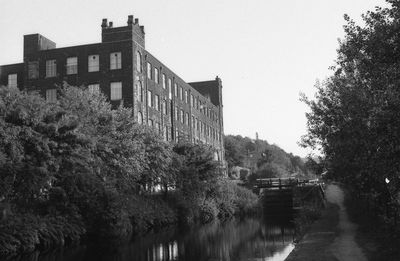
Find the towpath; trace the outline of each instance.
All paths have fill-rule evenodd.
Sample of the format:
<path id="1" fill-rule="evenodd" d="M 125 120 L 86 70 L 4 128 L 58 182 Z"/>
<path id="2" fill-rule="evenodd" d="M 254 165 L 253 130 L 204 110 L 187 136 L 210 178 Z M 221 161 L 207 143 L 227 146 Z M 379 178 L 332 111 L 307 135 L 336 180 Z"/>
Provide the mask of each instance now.
<path id="1" fill-rule="evenodd" d="M 344 193 L 340 186 L 333 184 L 329 184 L 326 190 L 327 207 L 323 212 L 322 217 L 313 224 L 309 231 L 297 245 L 293 251 L 285 261 L 365 261 L 367 260 L 363 252 L 355 241 L 355 238 L 357 226 L 350 221 L 344 203 Z"/>

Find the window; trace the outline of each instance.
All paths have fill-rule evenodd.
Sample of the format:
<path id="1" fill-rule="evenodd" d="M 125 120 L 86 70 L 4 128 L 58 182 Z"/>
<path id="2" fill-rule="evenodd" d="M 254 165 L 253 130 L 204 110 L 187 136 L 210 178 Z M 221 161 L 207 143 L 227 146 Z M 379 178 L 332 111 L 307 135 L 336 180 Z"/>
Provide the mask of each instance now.
<path id="1" fill-rule="evenodd" d="M 154 104 L 155 102 L 155 108 L 156 110 L 160 110 L 159 97 L 159 95 L 155 95 L 154 97 L 155 99 Z"/>
<path id="2" fill-rule="evenodd" d="M 57 94 L 56 89 L 50 89 L 46 90 L 46 101 L 49 102 L 56 102 L 57 100 Z"/>
<path id="3" fill-rule="evenodd" d="M 32 61 L 34 62 L 28 62 L 28 78 L 31 79 L 37 79 L 39 76 L 39 63 L 36 61 Z"/>
<path id="4" fill-rule="evenodd" d="M 149 119 L 148 122 L 148 126 L 153 127 L 154 125 L 154 121 L 151 119 Z"/>
<path id="5" fill-rule="evenodd" d="M 154 79 L 156 83 L 159 83 L 159 72 L 158 68 L 155 68 L 154 71 Z"/>
<path id="6" fill-rule="evenodd" d="M 189 114 L 187 113 L 185 113 L 185 122 L 188 127 L 189 125 Z"/>
<path id="7" fill-rule="evenodd" d="M 166 83 L 167 85 L 166 80 L 166 76 L 164 73 L 162 76 L 162 85 L 163 89 L 166 89 Z"/>
<path id="8" fill-rule="evenodd" d="M 122 52 L 112 52 L 114 53 L 110 53 L 110 69 L 113 70 L 120 69 L 122 68 L 121 53 Z"/>
<path id="9" fill-rule="evenodd" d="M 89 86 L 88 84 L 88 89 L 90 93 L 94 94 L 98 94 L 100 91 L 100 85 L 98 84 L 90 84 Z"/>
<path id="10" fill-rule="evenodd" d="M 166 125 L 163 129 L 163 135 L 164 141 L 168 141 L 168 128 Z"/>
<path id="11" fill-rule="evenodd" d="M 137 84 L 137 89 L 138 95 L 137 93 L 138 97 L 138 101 L 143 102 L 143 90 L 142 83 L 139 81 Z"/>
<path id="12" fill-rule="evenodd" d="M 77 57 L 69 57 L 68 59 L 67 57 L 66 70 L 66 74 L 69 75 L 73 74 L 77 74 L 78 64 L 78 62 Z"/>
<path id="13" fill-rule="evenodd" d="M 176 83 L 174 85 L 174 93 L 175 97 L 178 97 L 178 87 Z"/>
<path id="14" fill-rule="evenodd" d="M 183 88 L 181 87 L 180 86 L 179 91 L 180 100 L 183 100 Z"/>
<path id="15" fill-rule="evenodd" d="M 142 72 L 142 68 L 141 66 L 142 62 L 141 61 L 141 55 L 139 51 L 137 51 L 136 54 L 136 69 L 138 72 Z"/>
<path id="16" fill-rule="evenodd" d="M 180 121 L 183 125 L 184 121 L 184 112 L 181 108 L 180 113 Z"/>
<path id="17" fill-rule="evenodd" d="M 8 77 L 8 86 L 11 87 L 16 87 L 18 86 L 17 81 L 17 74 L 9 74 Z"/>
<path id="18" fill-rule="evenodd" d="M 153 106 L 152 101 L 152 92 L 149 90 L 148 89 L 147 96 L 147 101 L 148 107 L 152 107 Z"/>
<path id="19" fill-rule="evenodd" d="M 139 124 L 143 124 L 143 116 L 141 112 L 139 110 L 138 115 L 138 122 Z"/>
<path id="20" fill-rule="evenodd" d="M 46 77 L 55 77 L 56 75 L 56 60 L 47 60 L 46 63 Z"/>
<path id="21" fill-rule="evenodd" d="M 148 61 L 147 66 L 147 77 L 148 79 L 152 79 L 152 66 Z"/>
<path id="22" fill-rule="evenodd" d="M 194 107 L 194 97 L 192 94 L 190 97 L 190 102 L 192 107 Z"/>
<path id="23" fill-rule="evenodd" d="M 187 100 L 189 99 L 188 96 L 188 92 L 189 91 L 185 90 L 185 103 L 186 103 L 190 102 Z"/>
<path id="24" fill-rule="evenodd" d="M 178 107 L 175 107 L 174 113 L 175 115 L 175 120 L 179 121 L 177 120 L 179 120 Z"/>
<path id="25" fill-rule="evenodd" d="M 167 111 L 167 104 L 165 99 L 163 99 L 162 104 L 162 110 L 163 114 L 167 115 L 168 114 Z"/>
<path id="26" fill-rule="evenodd" d="M 95 72 L 99 71 L 99 55 L 92 55 L 88 56 L 88 72 Z"/>
<path id="27" fill-rule="evenodd" d="M 171 79 L 168 79 L 168 85 L 169 99 L 172 99 L 172 83 Z"/>
<path id="28" fill-rule="evenodd" d="M 121 100 L 122 98 L 122 82 L 111 82 L 110 87 L 111 91 L 111 95 L 110 99 L 113 101 L 114 100 Z"/>

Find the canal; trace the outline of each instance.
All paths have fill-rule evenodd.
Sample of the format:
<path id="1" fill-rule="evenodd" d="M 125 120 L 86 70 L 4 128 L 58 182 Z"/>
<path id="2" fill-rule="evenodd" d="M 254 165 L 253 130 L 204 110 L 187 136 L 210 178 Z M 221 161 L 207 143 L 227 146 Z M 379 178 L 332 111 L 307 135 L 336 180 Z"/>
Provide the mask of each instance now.
<path id="1" fill-rule="evenodd" d="M 187 228 L 181 227 L 171 227 L 156 233 L 151 233 L 134 239 L 113 249 L 108 249 L 84 245 L 60 249 L 46 253 L 35 253 L 12 260 L 35 261 L 133 261 L 167 261 L 171 260 L 188 261 L 218 261 L 254 260 L 273 261 L 283 261 L 293 249 L 294 228 L 290 220 L 258 218 L 233 219 L 224 222 L 218 221 L 204 225 Z"/>

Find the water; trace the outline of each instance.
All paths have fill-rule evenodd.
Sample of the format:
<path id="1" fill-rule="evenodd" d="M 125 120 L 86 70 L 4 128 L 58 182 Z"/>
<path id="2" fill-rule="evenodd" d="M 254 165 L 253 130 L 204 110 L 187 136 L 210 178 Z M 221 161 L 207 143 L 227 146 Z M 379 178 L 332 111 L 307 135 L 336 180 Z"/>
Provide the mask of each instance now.
<path id="1" fill-rule="evenodd" d="M 236 261 L 243 260 L 283 261 L 294 247 L 293 243 L 294 228 L 290 222 L 269 220 L 262 218 L 248 218 L 240 220 L 231 220 L 224 222 L 217 221 L 206 225 L 187 228 L 181 228 L 175 227 L 166 229 L 161 232 L 149 234 L 126 243 L 113 250 L 101 249 L 94 247 L 83 246 L 69 247 L 44 254 L 35 253 L 18 259 L 25 261 L 110 261 L 168 261 L 172 260 L 187 261 Z"/>

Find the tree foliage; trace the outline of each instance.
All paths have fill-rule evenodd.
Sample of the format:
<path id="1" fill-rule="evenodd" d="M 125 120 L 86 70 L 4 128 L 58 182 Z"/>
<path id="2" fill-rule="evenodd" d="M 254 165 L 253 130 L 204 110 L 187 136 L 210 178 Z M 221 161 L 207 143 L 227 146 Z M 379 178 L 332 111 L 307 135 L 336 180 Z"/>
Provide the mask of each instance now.
<path id="1" fill-rule="evenodd" d="M 306 168 L 303 159 L 290 153 L 287 153 L 277 145 L 271 144 L 263 140 L 253 140 L 247 137 L 243 137 L 239 135 L 235 136 L 231 135 L 226 135 L 224 138 L 225 152 L 225 157 L 228 163 L 229 170 L 236 166 L 245 167 L 251 169 L 255 175 L 253 178 L 264 177 L 264 178 L 273 177 L 285 177 L 293 174 L 302 175 L 307 175 L 310 170 Z"/>
<path id="2" fill-rule="evenodd" d="M 221 192 L 223 179 L 218 163 L 214 159 L 213 148 L 200 144 L 195 145 L 183 143 L 173 146 L 165 141 L 155 130 L 136 123 L 130 108 L 112 108 L 103 95 L 89 92 L 83 88 L 73 87 L 66 85 L 58 89 L 58 100 L 54 103 L 47 102 L 37 93 L 27 93 L 16 88 L 0 87 L 0 210 L 3 215 L 3 205 L 7 206 L 8 216 L 0 216 L 0 255 L 12 252 L 23 252 L 42 245 L 49 246 L 72 240 L 78 240 L 84 235 L 94 238 L 118 239 L 140 231 L 176 222 L 178 212 L 173 200 L 158 197 L 152 193 L 157 186 L 166 192 L 172 188 L 182 214 L 194 216 L 193 220 L 204 214 L 208 216 L 208 220 L 220 215 L 223 208 L 230 215 L 254 205 L 254 196 L 233 187 L 233 193 L 242 193 L 246 198 L 242 199 L 239 207 L 223 199 L 227 196 Z"/>
<path id="3" fill-rule="evenodd" d="M 325 158 L 325 167 L 338 179 L 352 185 L 359 193 L 366 194 L 373 200 L 382 203 L 391 201 L 391 197 L 384 178 L 390 180 L 389 186 L 400 187 L 400 164 L 398 160 L 400 155 L 400 87 L 400 1 L 387 1 L 389 6 L 385 8 L 377 7 L 374 11 L 370 11 L 362 16 L 364 24 L 358 25 L 346 15 L 345 35 L 344 39 L 340 41 L 336 63 L 333 67 L 333 75 L 322 82 L 317 82 L 315 99 L 311 100 L 303 95 L 302 99 L 310 108 L 310 113 L 306 114 L 308 121 L 308 134 L 303 137 L 302 141 L 303 145 L 319 149 Z"/>

